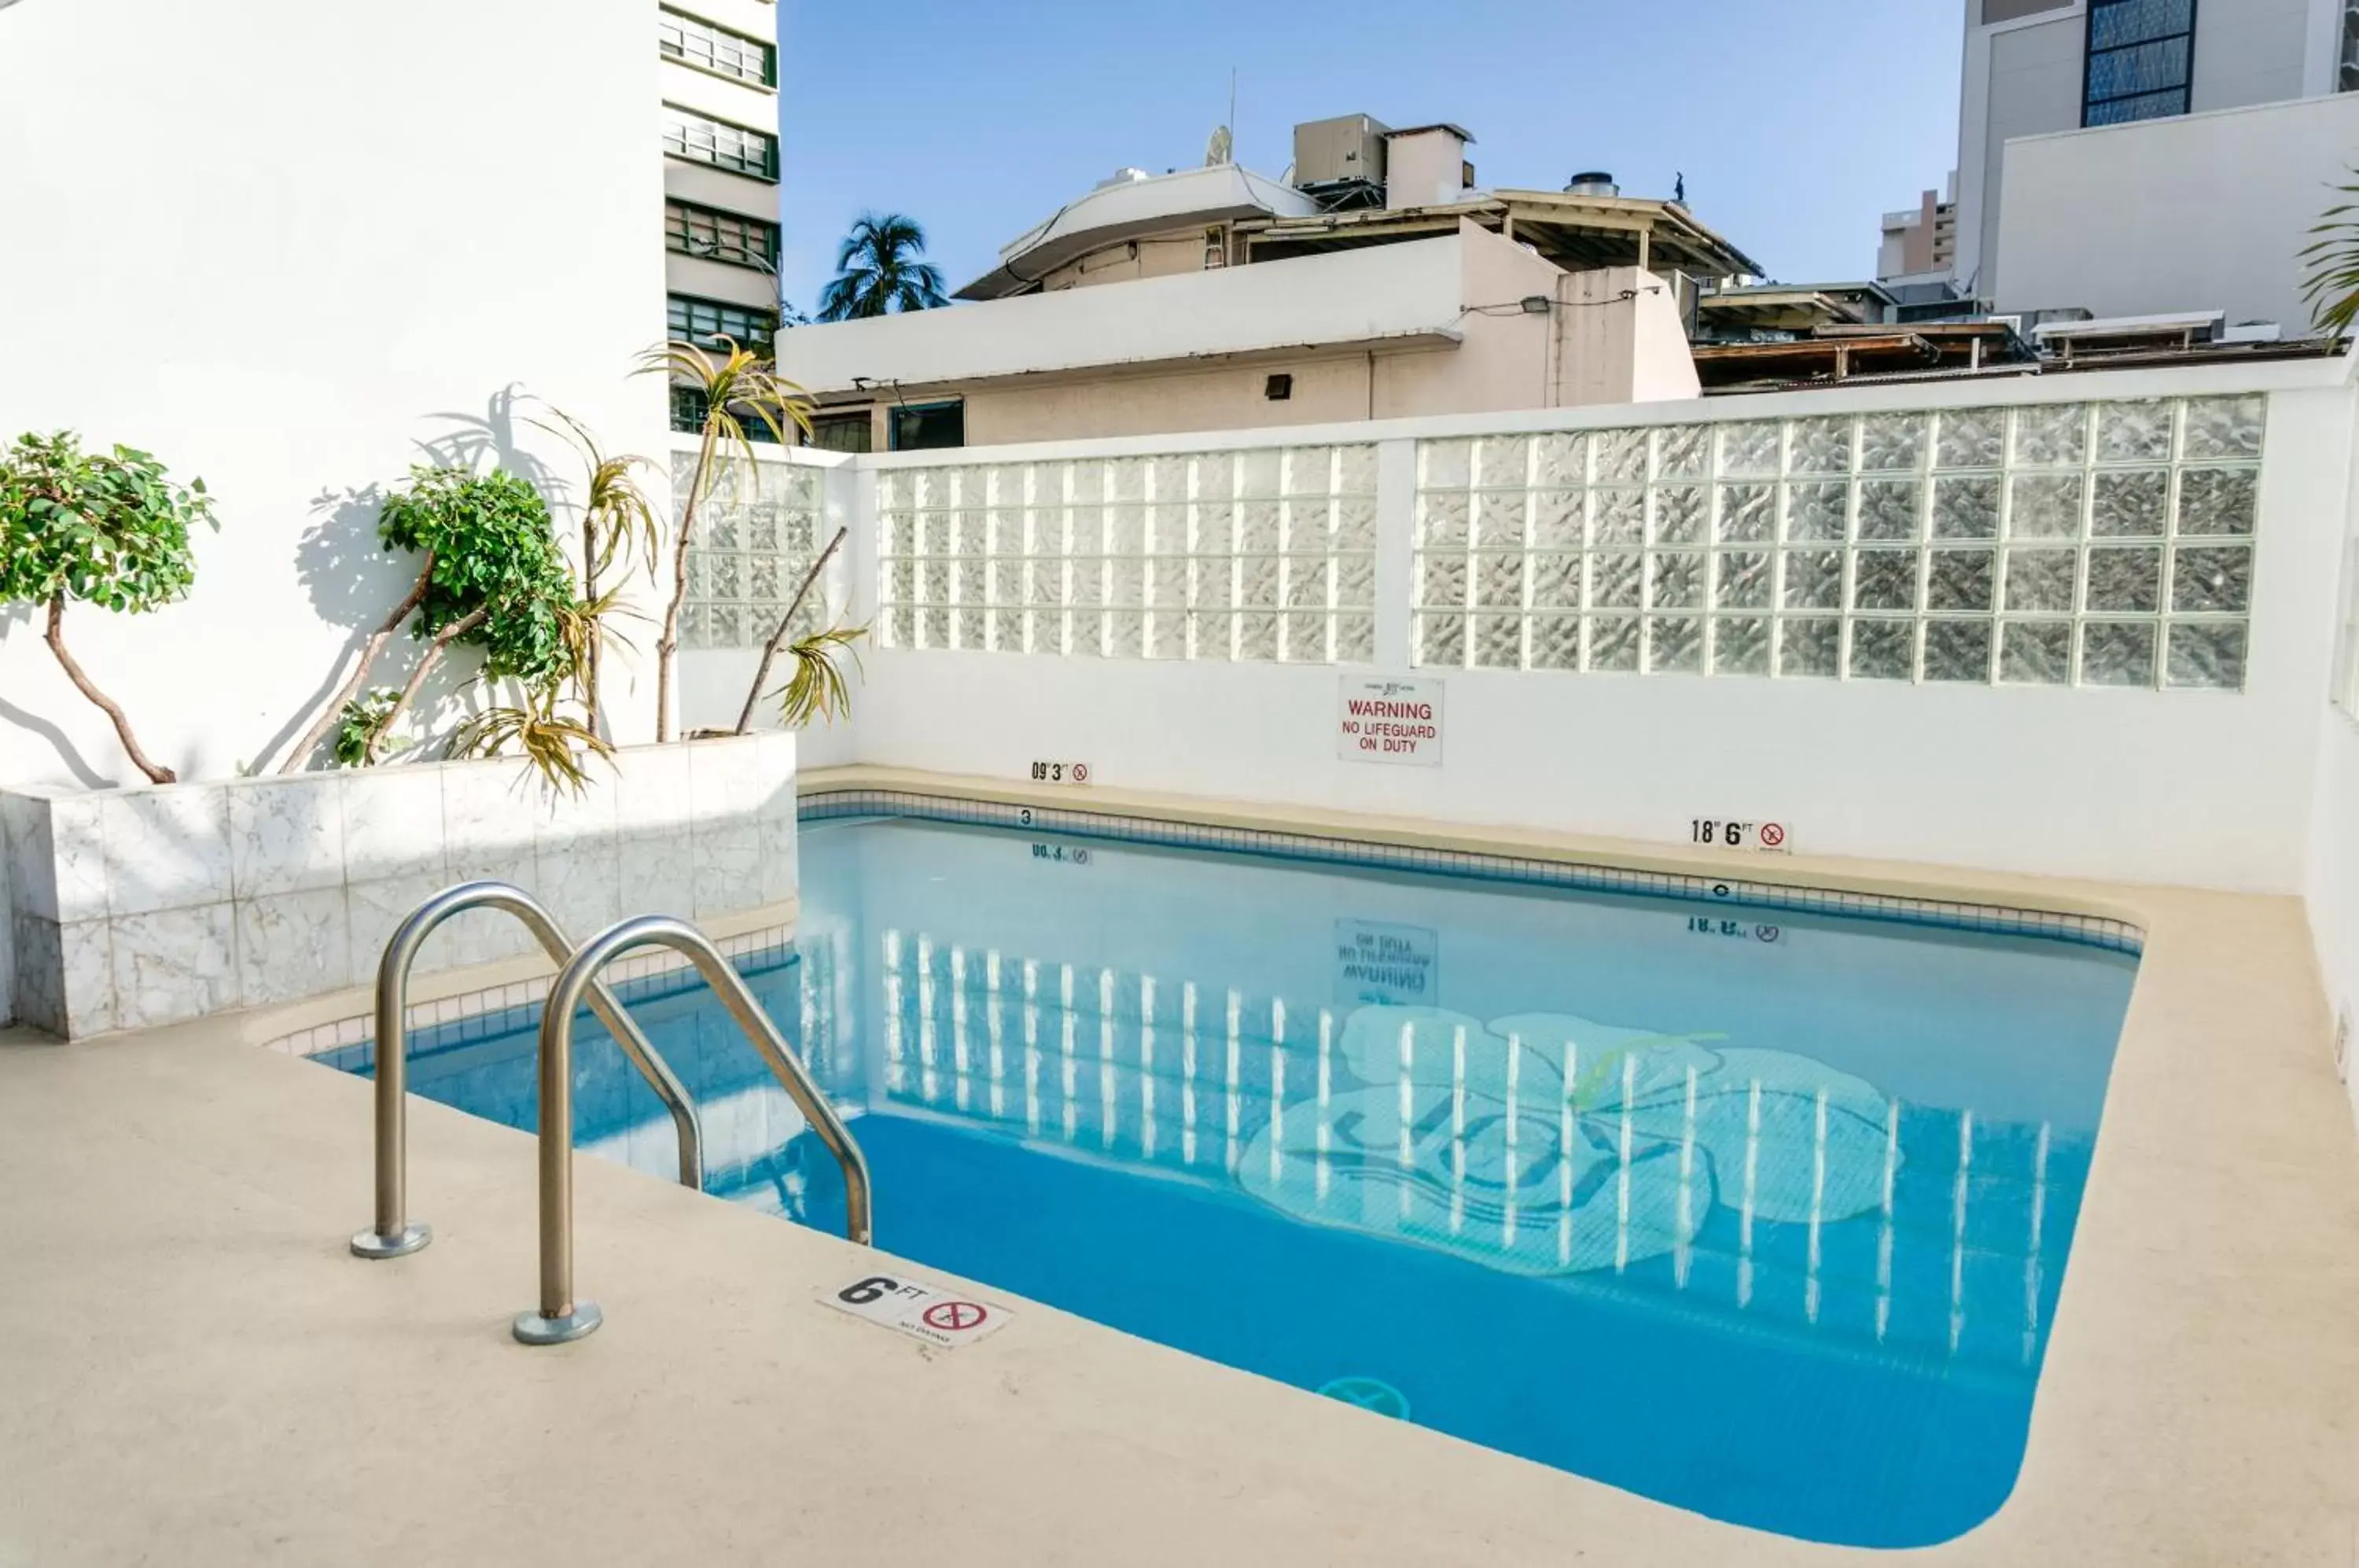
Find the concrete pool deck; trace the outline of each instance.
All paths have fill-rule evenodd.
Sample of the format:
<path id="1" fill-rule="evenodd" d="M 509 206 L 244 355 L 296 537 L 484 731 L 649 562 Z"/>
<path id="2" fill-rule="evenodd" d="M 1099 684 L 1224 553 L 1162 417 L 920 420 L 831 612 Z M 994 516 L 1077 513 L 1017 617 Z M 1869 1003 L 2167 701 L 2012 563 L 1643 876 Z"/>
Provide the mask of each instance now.
<path id="1" fill-rule="evenodd" d="M 1871 1557 L 1737 1529 L 1174 1352 L 1034 1304 L 995 1338 L 943 1354 L 838 1313 L 816 1297 L 875 1269 L 880 1256 L 592 1158 L 576 1160 L 578 1280 L 609 1322 L 579 1345 L 527 1351 L 506 1326 L 533 1295 L 534 1145 L 527 1137 L 419 1099 L 410 1112 L 412 1204 L 437 1241 L 413 1258 L 375 1265 L 349 1257 L 343 1239 L 368 1217 L 369 1085 L 253 1045 L 357 1005 L 354 992 L 293 1008 L 60 1047 L 24 1030 L 0 1031 L 0 1564 L 769 1563 L 852 1557 L 988 1563 L 1815 1564 Z M 1990 1522 L 1909 1559 L 1937 1564 L 2359 1564 L 2359 1151 L 2297 901 L 1796 857 L 1789 860 L 1129 794 L 1027 789 L 864 768 L 807 776 L 804 792 L 858 786 L 1103 809 L 2112 915 L 2147 933 L 2017 1491 Z"/>

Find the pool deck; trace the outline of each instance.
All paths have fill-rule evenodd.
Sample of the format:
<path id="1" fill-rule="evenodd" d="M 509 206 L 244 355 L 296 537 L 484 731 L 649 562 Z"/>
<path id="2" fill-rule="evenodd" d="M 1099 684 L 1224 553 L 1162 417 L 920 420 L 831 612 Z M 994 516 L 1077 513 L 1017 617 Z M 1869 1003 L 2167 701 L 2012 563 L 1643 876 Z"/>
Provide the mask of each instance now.
<path id="1" fill-rule="evenodd" d="M 555 1350 L 516 1346 L 506 1325 L 534 1290 L 534 1143 L 524 1135 L 416 1099 L 410 1116 L 412 1203 L 437 1240 L 409 1259 L 368 1264 L 344 1247 L 369 1215 L 369 1085 L 254 1044 L 358 1002 L 350 993 L 298 1008 L 60 1047 L 27 1030 L 0 1030 L 0 1564 L 561 1564 L 922 1561 L 937 1564 L 1821 1564 L 1890 1559 L 1743 1530 L 1189 1356 L 1035 1304 L 994 1338 L 943 1353 L 837 1312 L 816 1298 L 877 1268 L 879 1256 L 592 1158 L 575 1161 L 579 1287 L 608 1313 L 601 1333 Z M 1904 1561 L 1931 1564 L 2359 1564 L 2359 1155 L 2299 904 L 2271 898 L 1630 844 L 1134 795 L 924 780 L 939 791 L 1389 838 L 2115 915 L 2148 932 L 2017 1490 L 1992 1521 Z M 802 788 L 912 786 L 919 777 L 868 768 L 809 777 Z"/>

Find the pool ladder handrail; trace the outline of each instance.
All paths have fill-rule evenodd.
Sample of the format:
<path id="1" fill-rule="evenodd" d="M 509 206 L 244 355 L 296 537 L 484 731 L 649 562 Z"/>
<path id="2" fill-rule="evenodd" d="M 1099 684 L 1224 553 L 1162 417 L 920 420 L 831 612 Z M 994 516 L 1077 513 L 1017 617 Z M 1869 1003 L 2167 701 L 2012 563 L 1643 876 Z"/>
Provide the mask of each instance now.
<path id="1" fill-rule="evenodd" d="M 494 909 L 516 915 L 555 964 L 565 965 L 575 946 L 544 908 L 520 888 L 495 880 L 475 880 L 451 886 L 424 901 L 406 918 L 384 948 L 376 975 L 375 1006 L 375 1219 L 373 1227 L 354 1234 L 350 1249 L 363 1258 L 382 1259 L 404 1256 L 425 1247 L 432 1238 L 430 1225 L 408 1221 L 406 1212 L 406 1136 L 407 993 L 410 971 L 424 942 L 448 919 L 472 909 Z M 689 1091 L 602 981 L 587 987 L 588 1004 L 667 1108 L 677 1129 L 679 1184 L 702 1190 L 701 1121 Z M 578 988 L 568 1009 L 583 1000 Z"/>
<path id="2" fill-rule="evenodd" d="M 712 941 L 691 923 L 670 916 L 647 915 L 625 919 L 587 942 L 571 956 L 553 983 L 541 1017 L 538 1044 L 538 1105 L 539 1302 L 536 1310 L 518 1313 L 512 1325 L 515 1337 L 527 1345 L 560 1344 L 584 1336 L 597 1329 L 603 1317 L 595 1302 L 573 1297 L 571 1039 L 573 1018 L 586 991 L 594 997 L 601 970 L 625 952 L 641 946 L 664 946 L 690 959 L 841 1166 L 846 1185 L 846 1235 L 854 1244 L 870 1245 L 873 1236 L 870 1176 L 864 1155 L 851 1132 L 744 981 Z"/>

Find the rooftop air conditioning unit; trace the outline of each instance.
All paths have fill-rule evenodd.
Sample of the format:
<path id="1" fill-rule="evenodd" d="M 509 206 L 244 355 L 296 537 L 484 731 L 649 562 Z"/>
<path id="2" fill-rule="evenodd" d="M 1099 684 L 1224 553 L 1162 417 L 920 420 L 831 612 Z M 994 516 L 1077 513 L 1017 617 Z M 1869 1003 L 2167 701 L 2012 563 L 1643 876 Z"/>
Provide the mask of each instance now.
<path id="1" fill-rule="evenodd" d="M 1381 187 L 1386 176 L 1386 136 L 1389 127 L 1365 114 L 1353 114 L 1298 125 L 1295 128 L 1295 183 L 1303 190 L 1358 183 Z"/>

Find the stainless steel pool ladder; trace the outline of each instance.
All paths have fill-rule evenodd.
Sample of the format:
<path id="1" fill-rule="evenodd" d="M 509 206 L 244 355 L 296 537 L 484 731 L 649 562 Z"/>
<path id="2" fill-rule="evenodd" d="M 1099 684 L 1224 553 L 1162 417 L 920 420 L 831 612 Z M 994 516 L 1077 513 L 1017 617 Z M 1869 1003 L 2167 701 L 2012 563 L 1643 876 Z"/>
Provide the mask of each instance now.
<path id="1" fill-rule="evenodd" d="M 565 964 L 575 947 L 541 905 L 513 885 L 482 879 L 455 885 L 425 900 L 402 922 L 384 949 L 377 970 L 375 1003 L 375 1222 L 352 1237 L 351 1249 L 363 1258 L 380 1259 L 404 1256 L 426 1247 L 432 1237 L 429 1225 L 409 1222 L 406 1214 L 406 1012 L 408 978 L 419 951 L 436 929 L 461 911 L 493 908 L 516 916 L 555 964 Z M 679 1183 L 701 1190 L 702 1176 L 701 1120 L 688 1091 L 603 982 L 590 988 L 588 1003 L 669 1112 L 678 1136 Z"/>
<path id="2" fill-rule="evenodd" d="M 706 936 L 690 923 L 666 915 L 628 918 L 592 939 L 572 955 L 554 981 L 542 1014 L 538 1051 L 539 1301 L 536 1310 L 516 1314 L 513 1334 L 527 1345 L 561 1343 L 591 1334 L 603 1320 L 595 1302 L 575 1299 L 572 1287 L 571 1088 L 571 1022 L 586 991 L 594 996 L 600 972 L 625 951 L 643 946 L 665 946 L 686 956 L 720 999 L 842 1168 L 846 1187 L 846 1236 L 866 1246 L 873 1236 L 870 1176 L 864 1154 L 848 1128 L 734 967 Z"/>
<path id="3" fill-rule="evenodd" d="M 379 964 L 375 999 L 375 1226 L 353 1236 L 352 1251 L 366 1258 L 389 1258 L 417 1251 L 430 1241 L 430 1227 L 408 1222 L 405 1211 L 406 992 L 409 971 L 426 938 L 452 915 L 473 908 L 499 908 L 517 916 L 561 967 L 544 1003 L 538 1035 L 538 1179 L 540 1300 L 537 1310 L 516 1314 L 512 1332 L 527 1345 L 558 1344 L 585 1336 L 603 1320 L 596 1303 L 573 1298 L 571 1271 L 572 1019 L 585 999 L 669 1111 L 678 1135 L 680 1183 L 701 1190 L 701 1125 L 690 1093 L 599 977 L 606 965 L 633 947 L 665 946 L 688 957 L 842 1169 L 846 1191 L 846 1235 L 853 1242 L 869 1246 L 873 1236 L 871 1182 L 865 1158 L 849 1129 L 733 966 L 696 926 L 669 916 L 642 916 L 622 920 L 575 950 L 543 908 L 522 890 L 503 883 L 477 880 L 443 890 L 413 910 L 388 942 Z"/>

